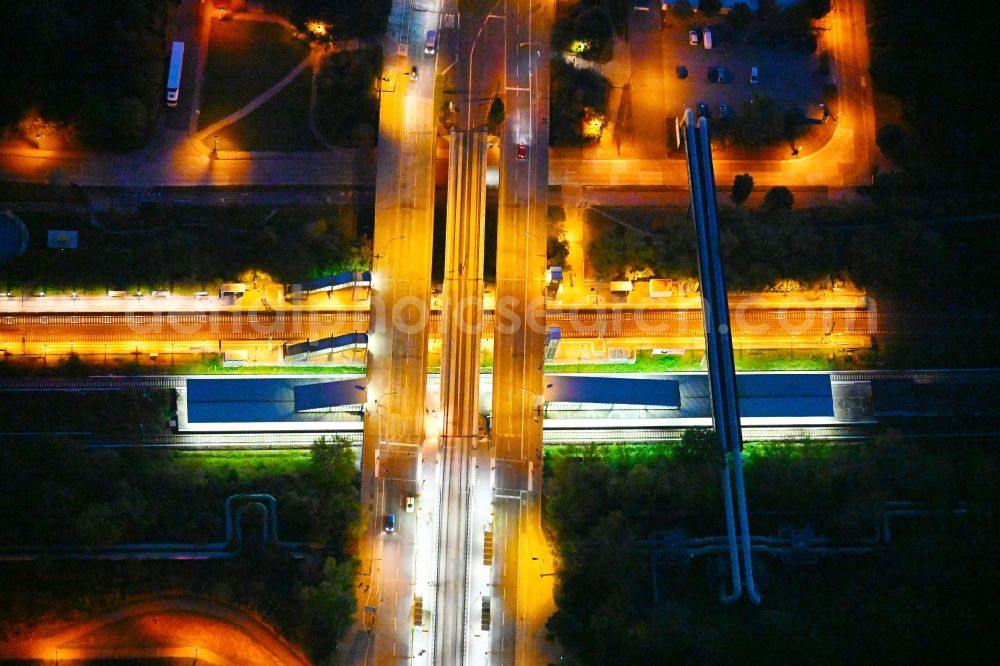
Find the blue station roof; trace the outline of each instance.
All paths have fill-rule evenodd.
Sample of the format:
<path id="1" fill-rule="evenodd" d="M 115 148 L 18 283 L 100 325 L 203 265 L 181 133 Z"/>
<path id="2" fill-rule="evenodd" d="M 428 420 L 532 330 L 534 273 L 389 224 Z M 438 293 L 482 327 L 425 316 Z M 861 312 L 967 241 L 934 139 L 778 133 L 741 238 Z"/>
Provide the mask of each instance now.
<path id="1" fill-rule="evenodd" d="M 291 422 L 325 420 L 322 413 L 302 413 L 297 403 L 298 390 L 311 386 L 322 386 L 326 384 L 364 384 L 364 378 L 329 382 L 321 378 L 214 378 L 210 379 L 188 379 L 186 383 L 187 403 L 187 422 L 192 424 Z M 351 402 L 338 402 L 321 406 L 332 407 L 364 403 L 364 391 L 354 390 L 354 395 L 349 397 L 346 391 L 341 391 L 340 398 L 350 397 Z"/>
<path id="2" fill-rule="evenodd" d="M 679 386 L 677 380 L 579 375 L 550 375 L 545 378 L 545 397 L 547 401 L 577 403 L 604 403 L 657 406 L 674 409 L 680 408 L 680 399 Z"/>
<path id="3" fill-rule="evenodd" d="M 294 388 L 294 396 L 295 410 L 299 412 L 336 406 L 363 404 L 366 400 L 365 380 L 340 380 L 338 381 L 328 381 L 320 383 L 299 385 Z"/>

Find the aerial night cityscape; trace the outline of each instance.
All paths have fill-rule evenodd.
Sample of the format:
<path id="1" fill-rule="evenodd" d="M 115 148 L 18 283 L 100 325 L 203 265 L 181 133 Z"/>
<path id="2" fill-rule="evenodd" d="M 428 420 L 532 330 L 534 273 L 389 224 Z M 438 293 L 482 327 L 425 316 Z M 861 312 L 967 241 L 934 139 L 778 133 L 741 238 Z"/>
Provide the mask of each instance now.
<path id="1" fill-rule="evenodd" d="M 229 666 L 625 666 L 766 664 L 994 664 L 1000 653 L 1000 311 L 993 265 L 1000 253 L 1000 137 L 986 90 L 999 18 L 992 3 L 900 0 L 5 0 L 0 3 L 0 606 L 0 665 Z"/>

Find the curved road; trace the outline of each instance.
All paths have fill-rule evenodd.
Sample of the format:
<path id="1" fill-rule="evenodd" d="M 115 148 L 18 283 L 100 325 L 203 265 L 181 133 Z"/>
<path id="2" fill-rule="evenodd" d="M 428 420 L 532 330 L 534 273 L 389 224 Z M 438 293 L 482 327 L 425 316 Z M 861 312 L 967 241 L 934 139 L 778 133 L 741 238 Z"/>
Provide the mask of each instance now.
<path id="1" fill-rule="evenodd" d="M 0 644 L 0 660 L 90 660 L 104 658 L 189 658 L 201 663 L 240 666 L 306 666 L 310 663 L 300 650 L 286 641 L 271 627 L 258 618 L 235 607 L 196 597 L 182 596 L 164 596 L 129 603 L 91 618 L 55 628 L 44 625 L 20 640 Z"/>

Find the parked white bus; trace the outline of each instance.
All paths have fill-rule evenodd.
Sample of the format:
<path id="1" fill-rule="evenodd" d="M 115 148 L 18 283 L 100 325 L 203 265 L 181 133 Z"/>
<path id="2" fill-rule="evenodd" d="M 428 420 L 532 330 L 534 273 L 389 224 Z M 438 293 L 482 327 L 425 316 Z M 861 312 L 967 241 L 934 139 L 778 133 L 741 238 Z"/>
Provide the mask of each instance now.
<path id="1" fill-rule="evenodd" d="M 179 41 L 175 41 L 172 45 L 171 57 L 167 82 L 166 102 L 168 106 L 173 107 L 177 106 L 180 86 L 185 44 Z"/>

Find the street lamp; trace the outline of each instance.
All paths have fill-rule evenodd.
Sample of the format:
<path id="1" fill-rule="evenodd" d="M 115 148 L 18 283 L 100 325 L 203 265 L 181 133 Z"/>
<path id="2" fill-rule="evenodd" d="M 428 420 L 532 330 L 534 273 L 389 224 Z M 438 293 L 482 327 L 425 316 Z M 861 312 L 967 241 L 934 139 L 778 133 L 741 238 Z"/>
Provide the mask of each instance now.
<path id="1" fill-rule="evenodd" d="M 529 237 L 534 238 L 536 242 L 540 241 L 540 237 L 533 233 L 529 231 L 524 231 L 525 237 Z M 545 253 L 536 254 L 536 256 L 540 257 L 547 260 L 547 249 Z"/>
<path id="2" fill-rule="evenodd" d="M 531 393 L 534 397 L 537 404 L 532 408 L 537 412 L 533 418 L 534 422 L 538 422 L 541 413 L 544 407 L 545 400 L 543 395 L 530 388 L 522 386 L 521 390 Z M 545 388 L 551 388 L 552 384 L 545 384 Z"/>
<path id="3" fill-rule="evenodd" d="M 497 0 L 483 21 L 470 49 L 469 58 L 468 76 L 467 97 L 467 129 L 471 128 L 472 79 L 474 52 L 480 36 L 491 18 L 502 18 L 498 15 L 493 14 L 501 0 Z"/>
<path id="4" fill-rule="evenodd" d="M 382 399 L 388 396 L 399 395 L 399 391 L 388 391 L 381 394 L 375 401 L 375 409 L 378 420 L 379 430 L 379 444 L 383 443 L 385 438 L 385 433 L 382 426 L 380 410 Z"/>
<path id="5" fill-rule="evenodd" d="M 376 412 L 378 409 L 382 399 L 388 396 L 395 395 L 399 395 L 399 391 L 385 391 L 374 401 Z"/>
<path id="6" fill-rule="evenodd" d="M 379 260 L 385 257 L 388 250 L 388 246 L 394 241 L 399 240 L 407 240 L 407 235 L 401 235 L 392 238 L 387 241 L 383 247 L 381 254 L 377 253 L 373 255 L 373 260 Z"/>

